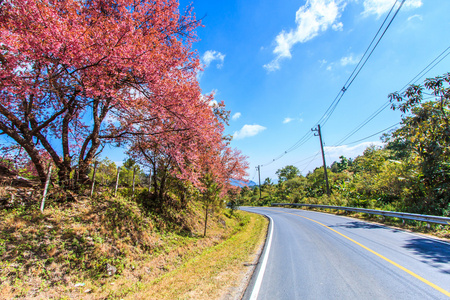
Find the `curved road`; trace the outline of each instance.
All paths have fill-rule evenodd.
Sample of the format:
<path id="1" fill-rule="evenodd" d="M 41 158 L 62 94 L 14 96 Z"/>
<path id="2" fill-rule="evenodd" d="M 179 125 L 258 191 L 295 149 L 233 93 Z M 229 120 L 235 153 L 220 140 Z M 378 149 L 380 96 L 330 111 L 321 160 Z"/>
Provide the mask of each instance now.
<path id="1" fill-rule="evenodd" d="M 281 208 L 261 208 L 241 207 L 242 210 L 266 215 L 271 221 L 265 247 L 251 281 L 242 299 L 403 299 L 450 299 L 450 244 L 436 239 L 346 217 L 304 210 Z"/>

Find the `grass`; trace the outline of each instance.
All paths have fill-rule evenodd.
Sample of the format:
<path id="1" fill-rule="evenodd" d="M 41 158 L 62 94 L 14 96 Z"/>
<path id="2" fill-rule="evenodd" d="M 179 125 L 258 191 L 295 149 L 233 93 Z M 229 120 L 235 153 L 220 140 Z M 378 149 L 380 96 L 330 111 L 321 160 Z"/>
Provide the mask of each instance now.
<path id="1" fill-rule="evenodd" d="M 168 206 L 161 210 L 149 210 L 124 197 L 112 197 L 105 192 L 92 199 L 80 197 L 74 201 L 62 204 L 50 199 L 44 213 L 39 212 L 38 204 L 0 210 L 0 295 L 0 299 L 115 299 L 130 298 L 153 299 L 146 296 L 149 289 L 161 291 L 161 296 L 152 292 L 156 299 L 163 299 L 167 294 L 180 299 L 186 292 L 182 289 L 167 290 L 167 280 L 173 277 L 190 283 L 193 272 L 204 278 L 218 278 L 213 286 L 229 286 L 241 281 L 241 271 L 246 269 L 243 265 L 263 241 L 265 227 L 263 218 L 240 212 L 232 215 L 224 210 L 210 218 L 207 236 L 203 239 L 203 212 L 200 204 L 192 201 L 186 210 Z M 200 295 L 212 295 L 203 285 L 192 284 L 189 290 L 197 296 L 189 298 L 207 299 Z M 109 264 L 118 271 L 110 277 L 106 268 Z M 207 268 L 206 258 L 215 262 Z M 201 261 L 205 268 L 199 268 L 195 263 Z M 234 253 L 227 258 L 223 256 L 227 253 Z"/>
<path id="2" fill-rule="evenodd" d="M 216 246 L 205 251 L 200 255 L 187 262 L 180 268 L 171 272 L 143 287 L 142 291 L 134 295 L 133 298 L 140 299 L 218 299 L 226 297 L 230 299 L 239 299 L 243 291 L 239 285 L 241 281 L 240 278 L 246 274 L 250 265 L 255 261 L 255 254 L 262 244 L 264 240 L 266 233 L 268 221 L 261 216 L 244 212 L 239 213 L 241 220 L 239 225 L 243 228 L 224 242 Z"/>

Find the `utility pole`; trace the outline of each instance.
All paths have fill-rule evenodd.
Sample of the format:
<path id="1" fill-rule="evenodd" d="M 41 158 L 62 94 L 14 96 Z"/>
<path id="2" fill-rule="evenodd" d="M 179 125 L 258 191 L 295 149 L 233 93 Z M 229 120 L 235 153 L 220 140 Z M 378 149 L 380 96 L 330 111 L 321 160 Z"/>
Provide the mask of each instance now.
<path id="1" fill-rule="evenodd" d="M 260 165 L 259 165 L 255 168 L 258 170 L 259 182 L 259 186 L 260 198 L 259 197 L 260 201 L 262 197 L 261 196 L 261 186 L 260 171 Z"/>
<path id="2" fill-rule="evenodd" d="M 328 181 L 327 168 L 326 164 L 324 151 L 323 146 L 321 131 L 321 128 L 319 124 L 316 129 L 311 129 L 311 131 L 316 131 L 318 132 L 313 134 L 316 136 L 319 136 L 321 148 L 322 156 L 323 159 L 324 175 L 326 183 L 327 195 L 330 196 L 329 182 Z"/>

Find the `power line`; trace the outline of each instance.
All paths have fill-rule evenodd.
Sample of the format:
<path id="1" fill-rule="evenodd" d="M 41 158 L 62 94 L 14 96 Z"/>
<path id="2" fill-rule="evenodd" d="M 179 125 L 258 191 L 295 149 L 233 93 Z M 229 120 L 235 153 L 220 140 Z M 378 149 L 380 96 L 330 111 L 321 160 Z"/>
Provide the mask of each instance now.
<path id="1" fill-rule="evenodd" d="M 340 146 L 341 145 L 348 139 L 355 134 L 372 120 L 388 107 L 389 107 L 390 103 L 390 101 L 388 101 L 385 103 L 373 113 L 365 120 L 361 123 L 343 138 L 336 144 L 336 146 Z"/>
<path id="2" fill-rule="evenodd" d="M 320 152 L 319 150 L 316 155 L 315 154 L 314 158 L 311 159 L 305 167 L 306 168 L 302 169 L 301 173 L 303 173 L 310 164 L 319 156 Z"/>
<path id="3" fill-rule="evenodd" d="M 392 7 L 384 20 L 358 63 L 340 91 L 325 112 L 313 127 L 315 127 L 319 124 L 325 125 L 325 124 L 334 112 L 337 106 L 341 100 L 343 96 L 348 89 L 356 78 L 376 48 L 400 10 L 405 0 L 402 0 L 394 15 L 393 15 L 385 28 L 385 25 L 388 20 L 398 1 L 396 1 Z M 278 156 L 272 160 L 260 166 L 267 166 L 278 160 L 284 156 L 288 153 L 293 151 L 297 149 L 306 143 L 313 136 L 310 131 L 308 132 L 300 138 L 297 142 Z M 383 30 L 381 36 L 378 34 Z M 376 44 L 372 47 L 374 43 Z"/>
<path id="4" fill-rule="evenodd" d="M 450 46 L 449 46 L 435 58 L 424 68 L 412 79 L 400 90 L 400 93 L 406 89 L 410 84 L 416 82 L 423 76 L 434 68 L 438 64 L 450 54 Z M 388 100 L 365 120 L 355 128 L 336 144 L 336 146 L 342 145 L 346 140 L 355 134 L 377 116 L 390 105 L 390 101 Z M 424 98 L 425 101 L 429 98 Z M 448 51 L 447 55 L 445 53 Z"/>
<path id="5" fill-rule="evenodd" d="M 332 103 L 327 110 L 319 120 L 313 127 L 321 123 L 323 127 L 324 126 L 335 110 L 337 106 L 340 102 L 343 96 L 359 74 L 371 56 L 383 37 L 397 15 L 403 5 L 405 0 L 402 0 L 394 15 L 392 17 L 375 44 L 371 50 L 371 47 L 392 12 L 398 1 L 396 1 L 387 15 L 365 52 L 342 88 Z M 366 57 L 366 55 L 369 51 L 369 53 Z"/>
<path id="6" fill-rule="evenodd" d="M 369 136 L 367 136 L 363 138 L 356 141 L 355 141 L 348 143 L 347 144 L 347 145 L 351 145 L 362 141 L 377 135 L 386 131 L 400 124 L 400 122 L 398 122 L 393 125 L 389 126 L 389 127 L 382 130 Z"/>
<path id="7" fill-rule="evenodd" d="M 303 159 L 292 164 L 292 165 L 296 166 L 295 165 L 299 166 L 296 164 L 298 164 L 305 161 L 317 156 L 320 151 L 317 152 L 317 153 L 309 157 Z"/>
<path id="8" fill-rule="evenodd" d="M 273 160 L 261 165 L 263 168 L 263 166 L 267 166 L 278 160 L 284 156 L 288 153 L 293 151 L 297 149 L 303 145 L 312 138 L 313 134 L 311 132 L 307 132 L 306 134 L 293 145 L 284 152 L 278 156 L 273 159 Z"/>
<path id="9" fill-rule="evenodd" d="M 427 73 L 430 71 L 438 64 L 450 54 L 450 51 L 446 54 L 445 55 L 443 54 L 449 50 L 450 50 L 450 47 L 449 45 L 443 52 L 442 52 L 432 61 L 423 69 L 412 79 L 400 90 L 400 92 L 404 91 L 409 85 L 416 82 Z M 441 58 L 439 57 L 443 56 L 440 60 L 439 58 Z M 434 64 L 432 67 L 431 65 L 434 63 Z"/>

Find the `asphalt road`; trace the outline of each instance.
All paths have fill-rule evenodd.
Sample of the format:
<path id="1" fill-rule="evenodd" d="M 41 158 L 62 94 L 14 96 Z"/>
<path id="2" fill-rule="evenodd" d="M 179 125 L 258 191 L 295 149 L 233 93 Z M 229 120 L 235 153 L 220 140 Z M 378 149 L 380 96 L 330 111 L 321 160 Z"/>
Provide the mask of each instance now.
<path id="1" fill-rule="evenodd" d="M 243 299 L 410 299 L 450 299 L 450 243 L 428 237 L 345 217 L 303 210 L 282 208 L 261 208 L 241 207 L 242 210 L 267 215 L 271 221 L 265 247 Z"/>

